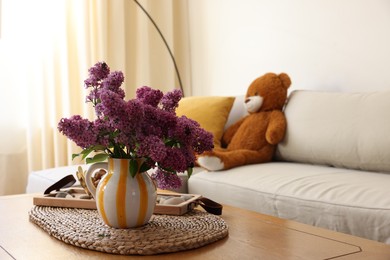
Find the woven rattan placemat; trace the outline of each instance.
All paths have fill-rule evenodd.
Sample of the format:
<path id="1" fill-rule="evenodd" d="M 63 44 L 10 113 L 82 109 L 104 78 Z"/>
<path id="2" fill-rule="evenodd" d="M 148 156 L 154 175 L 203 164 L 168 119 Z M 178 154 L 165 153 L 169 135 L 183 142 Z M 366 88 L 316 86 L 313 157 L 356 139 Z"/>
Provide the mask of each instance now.
<path id="1" fill-rule="evenodd" d="M 127 229 L 117 229 L 109 227 L 105 225 L 98 214 L 97 210 L 67 208 L 38 206 L 34 206 L 29 213 L 30 220 L 54 237 L 64 242 L 75 246 L 92 250 L 115 254 L 128 255 L 148 255 L 180 251 L 197 248 L 211 243 L 221 239 L 228 235 L 228 226 L 222 218 L 202 211 L 194 210 L 182 216 L 162 215 L 153 215 L 149 223 L 139 228 Z"/>

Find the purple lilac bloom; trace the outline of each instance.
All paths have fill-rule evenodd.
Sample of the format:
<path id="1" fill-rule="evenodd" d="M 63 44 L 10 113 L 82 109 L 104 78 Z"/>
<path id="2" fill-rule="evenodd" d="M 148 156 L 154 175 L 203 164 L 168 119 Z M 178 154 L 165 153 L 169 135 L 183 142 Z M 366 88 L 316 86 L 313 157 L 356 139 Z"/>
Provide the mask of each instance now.
<path id="1" fill-rule="evenodd" d="M 183 155 L 186 160 L 187 169 L 189 167 L 194 167 L 194 166 L 196 159 L 194 151 L 191 146 L 185 146 L 180 148 Z"/>
<path id="2" fill-rule="evenodd" d="M 157 136 L 155 136 L 151 135 L 146 137 L 140 142 L 139 147 L 137 151 L 138 156 L 145 157 L 149 157 L 154 161 L 158 162 L 163 160 L 166 156 L 166 147 L 163 141 Z"/>
<path id="3" fill-rule="evenodd" d="M 157 184 L 158 187 L 162 189 L 175 189 L 180 188 L 182 184 L 181 181 L 181 180 L 177 174 L 168 172 L 159 168 L 151 175 L 152 179 L 156 180 Z"/>
<path id="4" fill-rule="evenodd" d="M 139 130 L 142 131 L 141 134 L 148 135 L 154 135 L 158 136 L 162 138 L 168 134 L 168 130 L 176 125 L 176 116 L 173 114 L 155 107 L 148 105 L 144 105 L 144 120 L 140 124 Z"/>
<path id="5" fill-rule="evenodd" d="M 96 100 L 98 100 L 100 96 L 99 93 L 99 89 L 97 88 L 93 88 L 87 96 L 86 98 L 86 102 L 92 102 L 92 103 Z"/>
<path id="6" fill-rule="evenodd" d="M 194 142 L 194 137 L 195 139 L 194 133 L 195 129 L 200 127 L 199 123 L 193 120 L 186 117 L 187 116 L 182 116 L 178 118 L 177 119 L 177 124 L 173 127 L 169 129 L 170 133 L 169 132 L 169 136 L 172 136 L 176 138 L 182 143 L 186 143 L 190 145 Z"/>
<path id="7" fill-rule="evenodd" d="M 89 78 L 85 80 L 86 88 L 92 87 L 91 92 L 86 96 L 86 101 L 93 103 L 98 118 L 92 122 L 77 115 L 68 119 L 62 118 L 58 125 L 58 130 L 82 148 L 89 148 L 99 145 L 99 150 L 117 158 L 126 158 L 145 157 L 150 168 L 159 168 L 154 174 L 161 188 L 178 188 L 182 184 L 175 172 L 183 172 L 194 165 L 196 158 L 194 153 L 200 153 L 213 148 L 213 139 L 212 134 L 202 129 L 197 122 L 185 117 L 177 117 L 175 111 L 182 96 L 182 92 L 178 89 L 164 94 L 159 90 L 155 90 L 145 86 L 136 90 L 136 98 L 128 101 L 124 101 L 125 93 L 121 86 L 124 81 L 123 73 L 119 71 L 110 73 L 110 69 L 105 62 L 99 62 L 89 69 Z"/>
<path id="8" fill-rule="evenodd" d="M 120 71 L 115 71 L 111 73 L 107 76 L 107 77 L 103 79 L 102 83 L 102 87 L 106 89 L 110 90 L 116 93 L 123 98 L 125 97 L 125 93 L 121 86 L 124 81 L 124 76 L 122 72 Z"/>
<path id="9" fill-rule="evenodd" d="M 158 113 L 156 108 L 149 105 L 147 105 L 140 103 L 142 104 L 144 109 L 144 113 L 142 119 L 143 120 L 139 120 L 138 125 L 139 123 L 137 132 L 141 138 L 144 136 L 152 135 L 162 137 L 164 133 L 163 134 L 163 129 L 161 124 L 159 124 L 159 118 Z"/>
<path id="10" fill-rule="evenodd" d="M 178 90 L 176 89 L 172 91 L 167 93 L 163 96 L 161 100 L 162 108 L 167 111 L 172 112 L 176 111 L 175 110 L 178 106 L 178 104 L 182 97 L 182 93 L 181 90 Z"/>
<path id="11" fill-rule="evenodd" d="M 115 89 L 120 88 L 120 87 L 124 81 L 124 76 L 122 72 L 120 71 L 115 71 L 111 73 L 105 78 L 104 79 L 102 85 L 103 87 L 108 88 L 111 90 Z"/>
<path id="12" fill-rule="evenodd" d="M 129 118 L 134 119 L 139 119 L 139 120 L 144 117 L 144 110 L 145 110 L 143 105 L 140 101 L 133 99 L 126 102 L 126 110 L 129 117 Z"/>
<path id="13" fill-rule="evenodd" d="M 209 132 L 205 131 L 204 129 L 200 127 L 199 123 L 195 121 L 184 116 L 178 118 L 176 127 L 170 129 L 170 135 L 175 137 L 182 143 L 189 144 L 187 145 L 191 146 L 196 153 L 202 153 L 213 148 L 213 135 Z"/>
<path id="14" fill-rule="evenodd" d="M 137 99 L 143 103 L 149 105 L 154 106 L 152 107 L 157 107 L 160 101 L 163 96 L 163 93 L 159 90 L 155 90 L 149 87 L 145 86 L 142 87 L 137 89 L 136 92 L 136 99 Z"/>
<path id="15" fill-rule="evenodd" d="M 166 150 L 167 155 L 166 156 L 163 161 L 159 162 L 159 165 L 164 168 L 180 172 L 183 172 L 187 170 L 189 166 L 186 159 L 185 155 L 183 154 L 181 149 L 176 147 L 167 147 Z"/>
<path id="16" fill-rule="evenodd" d="M 209 132 L 205 130 L 202 128 L 197 128 L 194 133 L 195 139 L 192 145 L 193 148 L 196 153 L 200 154 L 206 151 L 212 150 L 214 148 L 213 139 L 213 135 Z"/>
<path id="17" fill-rule="evenodd" d="M 93 86 L 99 86 L 99 82 L 108 76 L 110 69 L 106 63 L 104 62 L 98 62 L 92 67 L 88 70 L 89 74 L 89 78 L 84 81 L 85 84 L 87 88 Z"/>
<path id="18" fill-rule="evenodd" d="M 98 118 L 93 122 L 95 131 L 98 133 L 96 144 L 98 144 L 107 147 L 110 145 L 110 133 L 114 132 L 116 130 L 111 126 L 110 126 L 108 121 Z"/>
<path id="19" fill-rule="evenodd" d="M 58 126 L 59 131 L 61 132 L 70 139 L 74 141 L 77 145 L 83 148 L 86 148 L 96 143 L 97 135 L 92 122 L 86 119 L 83 119 L 80 115 L 75 115 L 68 119 L 66 118 L 62 118 L 59 123 Z"/>
<path id="20" fill-rule="evenodd" d="M 121 96 L 114 92 L 109 90 L 103 89 L 101 92 L 100 96 L 101 102 L 98 108 L 98 112 L 102 113 L 113 125 L 116 125 L 121 123 L 121 121 L 127 121 L 128 119 L 126 113 L 126 101 L 123 100 Z"/>
<path id="21" fill-rule="evenodd" d="M 95 112 L 98 118 L 102 118 L 104 117 L 103 112 L 104 114 L 104 107 L 101 103 L 97 103 L 99 104 L 96 104 L 94 108 L 95 108 Z"/>

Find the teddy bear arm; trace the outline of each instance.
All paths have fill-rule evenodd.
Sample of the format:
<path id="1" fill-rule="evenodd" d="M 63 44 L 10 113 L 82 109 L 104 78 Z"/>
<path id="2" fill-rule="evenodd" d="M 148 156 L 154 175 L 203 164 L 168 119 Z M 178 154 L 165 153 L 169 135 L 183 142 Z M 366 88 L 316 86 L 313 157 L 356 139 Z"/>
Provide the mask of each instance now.
<path id="1" fill-rule="evenodd" d="M 222 145 L 223 147 L 227 147 L 230 143 L 235 134 L 241 125 L 244 121 L 246 117 L 244 117 L 232 125 L 227 129 L 225 131 L 222 137 Z"/>
<path id="2" fill-rule="evenodd" d="M 284 115 L 282 111 L 276 111 L 272 112 L 268 126 L 266 133 L 266 139 L 268 143 L 275 145 L 279 143 L 284 137 L 287 125 L 285 116 Z"/>

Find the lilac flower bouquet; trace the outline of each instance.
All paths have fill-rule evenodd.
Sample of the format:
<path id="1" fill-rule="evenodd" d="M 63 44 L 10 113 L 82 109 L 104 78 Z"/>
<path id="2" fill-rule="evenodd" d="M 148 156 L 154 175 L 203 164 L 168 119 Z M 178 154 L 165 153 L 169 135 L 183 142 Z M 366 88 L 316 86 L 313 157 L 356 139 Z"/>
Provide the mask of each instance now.
<path id="1" fill-rule="evenodd" d="M 158 167 L 151 176 L 157 181 L 159 188 L 180 188 L 181 182 L 176 173 L 186 171 L 190 175 L 196 159 L 196 155 L 213 148 L 213 138 L 212 134 L 202 129 L 197 122 L 184 116 L 178 117 L 175 112 L 182 95 L 181 90 L 174 90 L 165 94 L 159 90 L 155 90 L 145 86 L 136 90 L 136 98 L 125 101 L 125 93 L 121 86 L 124 80 L 123 72 L 118 71 L 110 72 L 108 65 L 103 62 L 99 62 L 89 69 L 89 78 L 85 80 L 85 87 L 91 91 L 86 98 L 86 102 L 92 103 L 96 114 L 96 119 L 92 121 L 85 119 L 78 115 L 61 119 L 58 125 L 59 131 L 82 148 L 81 154 L 73 154 L 73 159 L 79 155 L 89 163 L 104 161 L 109 157 L 114 158 L 130 159 L 130 174 L 134 177 L 137 173 L 138 167 L 143 172 Z M 96 152 L 93 157 L 88 157 L 92 152 Z M 138 161 L 142 161 L 142 165 L 138 165 Z"/>

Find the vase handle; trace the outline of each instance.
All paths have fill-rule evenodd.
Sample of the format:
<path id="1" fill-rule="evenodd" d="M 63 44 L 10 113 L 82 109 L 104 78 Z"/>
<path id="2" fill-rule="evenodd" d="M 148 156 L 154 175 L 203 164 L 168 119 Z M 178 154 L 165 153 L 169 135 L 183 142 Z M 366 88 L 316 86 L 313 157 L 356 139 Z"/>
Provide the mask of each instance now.
<path id="1" fill-rule="evenodd" d="M 108 171 L 108 163 L 106 162 L 100 162 L 98 163 L 92 164 L 89 168 L 86 173 L 85 178 L 86 185 L 88 189 L 92 195 L 95 199 L 96 193 L 96 188 L 92 181 L 92 174 L 98 169 L 106 169 L 104 170 Z"/>

